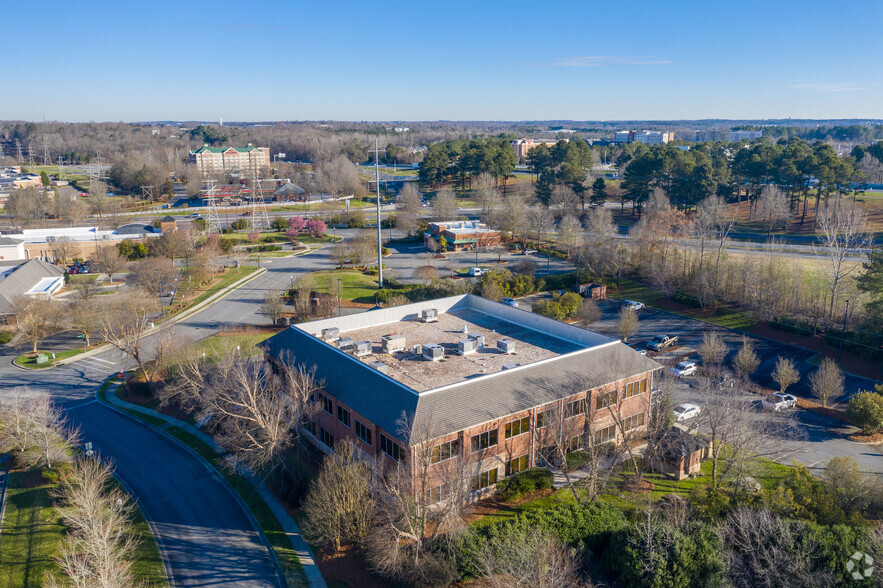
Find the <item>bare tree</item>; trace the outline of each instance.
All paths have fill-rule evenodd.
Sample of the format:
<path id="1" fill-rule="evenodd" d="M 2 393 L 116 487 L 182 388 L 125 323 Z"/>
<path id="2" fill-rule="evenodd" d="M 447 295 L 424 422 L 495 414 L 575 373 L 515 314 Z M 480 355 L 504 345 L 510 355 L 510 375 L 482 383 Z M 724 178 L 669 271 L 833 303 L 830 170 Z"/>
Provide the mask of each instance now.
<path id="1" fill-rule="evenodd" d="M 290 291 L 291 295 L 291 299 L 294 305 L 295 316 L 298 321 L 303 321 L 308 319 L 311 313 L 311 301 L 312 295 L 317 287 L 316 280 L 312 273 L 303 273 L 293 283 Z M 328 277 L 329 283 L 329 290 L 338 295 L 342 295 L 342 284 L 332 275 Z"/>
<path id="2" fill-rule="evenodd" d="M 542 242 L 546 230 L 551 228 L 554 223 L 554 216 L 547 207 L 541 204 L 537 204 L 530 209 L 528 216 L 529 222 L 534 231 L 538 242 Z"/>
<path id="3" fill-rule="evenodd" d="M 521 257 L 512 267 L 512 272 L 530 276 L 534 276 L 538 268 L 537 262 L 528 257 Z"/>
<path id="4" fill-rule="evenodd" d="M 69 531 L 57 558 L 60 574 L 49 576 L 46 585 L 50 588 L 100 586 L 104 588 L 125 588 L 142 586 L 135 578 L 133 565 L 136 560 L 137 542 L 134 538 L 133 523 L 135 508 L 127 494 L 113 483 L 112 467 L 106 466 L 93 458 L 83 457 L 75 461 L 71 471 L 53 495 L 59 504 L 62 521 Z"/>
<path id="5" fill-rule="evenodd" d="M 580 232 L 582 227 L 578 219 L 574 215 L 567 214 L 560 219 L 558 226 L 558 231 L 556 237 L 557 242 L 572 256 L 575 255 L 577 243 L 580 241 Z"/>
<path id="6" fill-rule="evenodd" d="M 439 274 L 435 267 L 428 265 L 416 267 L 413 273 L 413 277 L 428 285 L 434 280 L 439 279 Z"/>
<path id="7" fill-rule="evenodd" d="M 162 296 L 172 290 L 180 272 L 169 259 L 158 257 L 147 257 L 135 263 L 130 275 L 129 283 L 137 287 L 141 287 L 146 292 L 158 297 Z"/>
<path id="8" fill-rule="evenodd" d="M 720 367 L 726 356 L 727 352 L 726 344 L 718 332 L 710 329 L 703 334 L 703 340 L 698 349 L 701 358 L 703 362 L 703 367 L 709 377 L 720 373 Z"/>
<path id="9" fill-rule="evenodd" d="M 58 236 L 56 237 L 50 237 L 49 244 L 51 250 L 55 261 L 63 265 L 66 265 L 68 261 L 78 249 L 78 245 L 72 241 L 70 237 L 64 236 Z"/>
<path id="10" fill-rule="evenodd" d="M 281 318 L 285 309 L 285 304 L 281 291 L 270 289 L 265 296 L 259 308 L 259 312 L 266 315 L 269 318 L 272 325 L 276 325 L 279 318 Z M 309 300 L 306 304 L 309 305 Z"/>
<path id="11" fill-rule="evenodd" d="M 150 366 L 153 359 L 161 359 L 161 353 L 171 339 L 171 330 L 167 327 L 161 328 L 155 341 L 150 344 L 146 333 L 157 310 L 156 297 L 140 290 L 135 290 L 122 297 L 114 297 L 115 299 L 102 307 L 100 334 L 105 341 L 125 356 L 135 361 L 148 384 L 152 384 L 153 371 Z"/>
<path id="12" fill-rule="evenodd" d="M 89 347 L 92 336 L 101 331 L 101 320 L 102 312 L 97 298 L 87 298 L 73 303 L 67 306 L 65 314 L 70 328 L 84 338 L 85 346 Z"/>
<path id="13" fill-rule="evenodd" d="M 844 376 L 841 370 L 835 361 L 830 358 L 824 358 L 819 367 L 810 377 L 810 382 L 811 390 L 814 396 L 822 401 L 824 407 L 826 407 L 830 399 L 836 398 L 843 394 L 844 388 Z"/>
<path id="14" fill-rule="evenodd" d="M 624 343 L 627 343 L 628 338 L 637 332 L 639 321 L 637 313 L 630 309 L 622 309 L 620 312 L 617 327 L 617 331 L 622 338 Z"/>
<path id="15" fill-rule="evenodd" d="M 333 547 L 335 551 L 339 550 L 343 542 L 360 542 L 370 530 L 375 501 L 372 492 L 372 467 L 368 462 L 360 458 L 352 444 L 343 440 L 335 446 L 335 451 L 324 458 L 321 472 L 311 484 L 309 493 L 302 506 L 307 522 L 303 527 L 304 534 L 315 542 Z"/>
<path id="16" fill-rule="evenodd" d="M 448 189 L 441 189 L 436 194 L 432 202 L 433 212 L 433 216 L 435 220 L 446 221 L 454 219 L 458 209 L 454 192 Z"/>
<path id="17" fill-rule="evenodd" d="M 405 296 L 401 294 L 390 297 L 384 306 L 389 307 L 400 306 L 412 302 Z"/>
<path id="18" fill-rule="evenodd" d="M 769 240 L 774 227 L 781 225 L 783 229 L 791 219 L 791 209 L 788 196 L 779 188 L 775 186 L 765 186 L 762 191 L 761 196 L 758 202 L 758 211 L 763 222 L 768 228 L 768 232 L 767 239 Z"/>
<path id="19" fill-rule="evenodd" d="M 596 302 L 590 298 L 585 298 L 581 304 L 580 308 L 577 312 L 576 318 L 578 324 L 584 328 L 588 328 L 592 324 L 601 318 L 602 314 Z"/>
<path id="20" fill-rule="evenodd" d="M 789 386 L 798 382 L 800 378 L 800 374 L 793 362 L 790 358 L 779 356 L 774 370 L 771 375 L 773 379 L 779 386 L 781 394 L 785 392 Z"/>
<path id="21" fill-rule="evenodd" d="M 486 585 L 495 588 L 574 588 L 586 585 L 582 581 L 579 574 L 580 566 L 574 552 L 559 540 L 547 532 L 537 532 L 533 530 L 519 527 L 512 529 L 512 533 L 495 535 L 490 539 L 480 541 L 477 556 L 477 565 Z"/>
<path id="22" fill-rule="evenodd" d="M 51 299 L 42 299 L 23 295 L 14 299 L 12 309 L 15 316 L 17 329 L 28 342 L 32 344 L 32 352 L 36 353 L 39 345 L 45 338 L 61 330 L 59 306 L 57 302 Z"/>
<path id="23" fill-rule="evenodd" d="M 117 247 L 111 245 L 107 245 L 97 248 L 95 262 L 98 270 L 107 274 L 110 283 L 113 284 L 113 276 L 123 270 L 129 263 L 127 259 L 119 253 Z"/>
<path id="24" fill-rule="evenodd" d="M 742 343 L 739 349 L 732 359 L 732 364 L 735 371 L 740 380 L 744 382 L 748 381 L 750 377 L 756 370 L 760 363 L 759 359 L 754 349 L 754 344 L 752 340 L 743 335 Z"/>
<path id="25" fill-rule="evenodd" d="M 414 183 L 406 183 L 399 194 L 396 206 L 396 227 L 410 236 L 418 227 L 421 208 L 421 197 Z"/>
<path id="26" fill-rule="evenodd" d="M 854 207 L 848 208 L 838 203 L 831 206 L 827 206 L 818 214 L 817 221 L 821 251 L 827 259 L 830 275 L 830 300 L 828 318 L 833 319 L 835 306 L 843 280 L 857 270 L 862 264 L 850 262 L 848 258 L 858 255 L 857 250 L 868 249 L 872 239 L 867 227 L 866 217 L 863 211 Z"/>

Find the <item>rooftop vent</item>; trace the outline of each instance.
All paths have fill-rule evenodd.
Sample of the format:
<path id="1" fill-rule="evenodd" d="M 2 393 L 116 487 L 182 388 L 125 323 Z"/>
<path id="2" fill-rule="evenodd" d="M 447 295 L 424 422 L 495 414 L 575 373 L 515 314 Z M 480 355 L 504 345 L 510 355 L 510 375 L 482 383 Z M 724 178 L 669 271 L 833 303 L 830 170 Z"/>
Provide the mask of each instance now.
<path id="1" fill-rule="evenodd" d="M 428 308 L 421 311 L 421 319 L 424 323 L 437 322 L 438 320 L 438 310 L 434 308 Z"/>
<path id="2" fill-rule="evenodd" d="M 406 340 L 404 336 L 400 334 L 392 333 L 394 334 L 388 334 L 381 337 L 381 342 L 382 348 L 385 353 L 390 354 L 406 349 Z"/>
<path id="3" fill-rule="evenodd" d="M 523 364 L 517 363 L 509 363 L 511 364 L 506 364 L 502 366 L 502 370 L 504 371 L 516 368 L 521 366 Z"/>
<path id="4" fill-rule="evenodd" d="M 458 341 L 458 353 L 461 355 L 465 355 L 477 352 L 477 343 L 474 339 L 469 338 Z"/>
<path id="5" fill-rule="evenodd" d="M 507 339 L 501 339 L 497 341 L 497 348 L 504 353 L 509 354 L 515 354 L 515 342 L 511 340 Z"/>
<path id="6" fill-rule="evenodd" d="M 422 351 L 423 347 L 421 344 L 418 344 L 413 346 L 413 354 L 418 356 L 422 355 Z"/>
<path id="7" fill-rule="evenodd" d="M 374 361 L 369 363 L 369 365 L 377 370 L 382 373 L 387 373 L 388 367 L 386 364 L 380 361 Z"/>
<path id="8" fill-rule="evenodd" d="M 484 347 L 486 343 L 486 339 L 484 335 L 480 334 L 470 334 L 469 339 L 475 340 L 477 348 Z"/>
<path id="9" fill-rule="evenodd" d="M 340 337 L 339 328 L 332 327 L 330 328 L 326 328 L 321 331 L 322 338 L 325 342 L 329 342 L 337 341 Z"/>
<path id="10" fill-rule="evenodd" d="M 338 349 L 344 350 L 353 346 L 356 342 L 351 338 L 342 338 L 338 340 Z"/>
<path id="11" fill-rule="evenodd" d="M 360 357 L 370 355 L 372 352 L 372 345 L 370 341 L 365 340 L 357 342 L 354 345 L 353 356 Z"/>
<path id="12" fill-rule="evenodd" d="M 438 361 L 444 358 L 444 349 L 441 345 L 431 343 L 423 345 L 423 358 L 432 361 Z"/>

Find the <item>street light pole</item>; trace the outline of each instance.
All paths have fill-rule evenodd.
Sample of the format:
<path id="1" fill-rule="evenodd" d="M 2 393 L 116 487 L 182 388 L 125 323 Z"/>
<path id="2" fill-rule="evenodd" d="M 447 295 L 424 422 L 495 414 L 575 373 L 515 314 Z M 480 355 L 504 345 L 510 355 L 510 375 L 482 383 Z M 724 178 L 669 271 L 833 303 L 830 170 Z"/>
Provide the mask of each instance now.
<path id="1" fill-rule="evenodd" d="M 379 170 L 379 151 L 377 139 L 375 137 L 375 147 L 374 151 L 375 167 L 376 199 L 377 244 L 378 264 L 378 288 L 383 289 L 382 245 L 381 242 L 381 217 L 380 196 L 379 183 L 380 185 Z"/>
<path id="2" fill-rule="evenodd" d="M 840 362 L 842 354 L 843 343 L 845 332 L 846 324 L 848 315 L 849 299 L 846 302 L 846 309 L 845 309 L 840 341 L 837 361 Z"/>

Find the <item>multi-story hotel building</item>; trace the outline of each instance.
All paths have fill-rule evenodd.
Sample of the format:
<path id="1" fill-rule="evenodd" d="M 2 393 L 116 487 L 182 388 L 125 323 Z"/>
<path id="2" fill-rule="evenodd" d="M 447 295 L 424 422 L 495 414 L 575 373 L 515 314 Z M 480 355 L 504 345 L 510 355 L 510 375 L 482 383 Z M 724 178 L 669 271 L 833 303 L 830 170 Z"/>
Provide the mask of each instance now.
<path id="1" fill-rule="evenodd" d="M 214 147 L 204 146 L 195 151 L 190 151 L 190 163 L 195 164 L 201 173 L 225 172 L 236 171 L 250 174 L 270 166 L 269 148 L 263 147 L 257 147 L 249 144 L 245 147 Z"/>
<path id="2" fill-rule="evenodd" d="M 582 445 L 586 434 L 601 442 L 621 440 L 623 433 L 647 426 L 652 378 L 661 365 L 618 341 L 584 329 L 472 295 L 462 295 L 294 325 L 260 344 L 271 362 L 296 361 L 297 365 L 316 366 L 316 377 L 323 381 L 321 392 L 313 398 L 319 405 L 318 414 L 307 424 L 308 436 L 321 449 L 329 453 L 340 440 L 349 440 L 371 459 L 391 459 L 417 469 L 418 452 L 431 445 L 432 464 L 428 477 L 412 472 L 412 480 L 424 480 L 431 497 L 445 497 L 445 465 L 456 459 L 465 472 L 462 490 L 479 497 L 503 478 L 543 463 L 553 432 L 575 450 Z"/>

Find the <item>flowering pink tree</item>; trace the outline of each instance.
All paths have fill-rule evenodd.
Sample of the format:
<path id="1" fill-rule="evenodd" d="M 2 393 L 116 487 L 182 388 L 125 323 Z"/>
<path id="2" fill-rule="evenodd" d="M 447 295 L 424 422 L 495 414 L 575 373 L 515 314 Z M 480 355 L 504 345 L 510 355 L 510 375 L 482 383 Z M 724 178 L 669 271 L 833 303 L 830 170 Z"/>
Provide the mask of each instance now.
<path id="1" fill-rule="evenodd" d="M 294 217 L 289 220 L 289 226 L 291 230 L 296 232 L 295 235 L 296 236 L 308 226 L 308 222 L 305 218 L 301 217 Z"/>
<path id="2" fill-rule="evenodd" d="M 291 243 L 296 244 L 298 243 L 298 239 L 300 234 L 299 230 L 292 228 L 286 231 L 286 235 Z"/>
<path id="3" fill-rule="evenodd" d="M 248 241 L 249 240 L 252 244 L 256 243 L 260 236 L 260 232 L 258 231 L 252 231 L 247 234 Z"/>
<path id="4" fill-rule="evenodd" d="M 312 219 L 307 222 L 306 227 L 310 234 L 312 236 L 316 238 L 321 237 L 325 232 L 327 227 L 325 222 L 319 219 Z"/>

